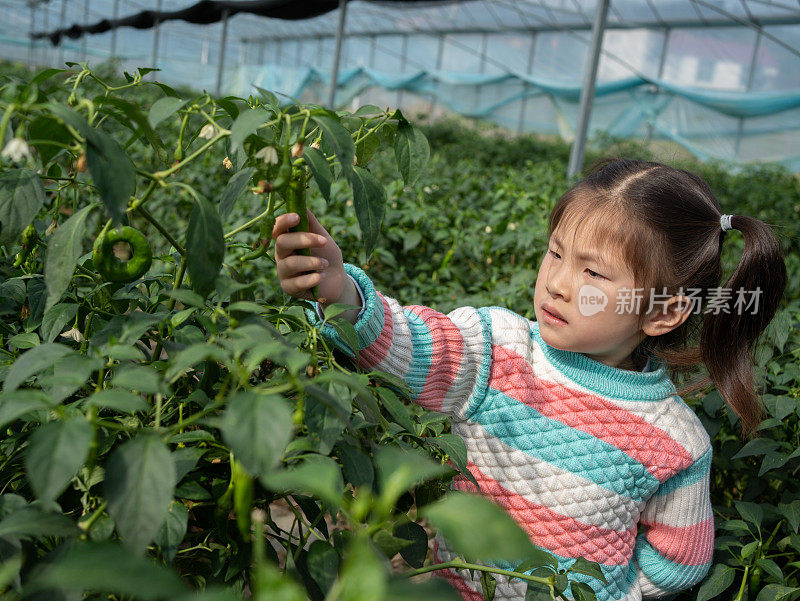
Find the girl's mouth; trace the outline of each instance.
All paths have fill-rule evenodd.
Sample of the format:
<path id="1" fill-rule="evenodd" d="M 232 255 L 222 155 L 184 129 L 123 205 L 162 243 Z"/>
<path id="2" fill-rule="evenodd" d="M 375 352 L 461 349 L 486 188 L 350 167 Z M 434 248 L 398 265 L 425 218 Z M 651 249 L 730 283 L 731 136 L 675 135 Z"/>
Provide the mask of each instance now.
<path id="1" fill-rule="evenodd" d="M 568 323 L 568 322 L 554 313 L 550 311 L 544 306 L 542 306 L 543 318 L 549 323 L 556 325 L 564 325 Z"/>

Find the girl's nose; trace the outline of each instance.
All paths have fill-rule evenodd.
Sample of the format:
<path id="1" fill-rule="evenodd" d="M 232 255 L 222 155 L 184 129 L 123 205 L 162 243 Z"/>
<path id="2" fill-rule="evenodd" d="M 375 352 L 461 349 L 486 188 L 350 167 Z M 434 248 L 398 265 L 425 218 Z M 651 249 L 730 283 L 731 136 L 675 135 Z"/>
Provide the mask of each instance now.
<path id="1" fill-rule="evenodd" d="M 546 286 L 549 293 L 554 296 L 562 296 L 567 303 L 570 299 L 570 277 L 566 268 L 562 266 L 560 267 L 551 266 Z"/>

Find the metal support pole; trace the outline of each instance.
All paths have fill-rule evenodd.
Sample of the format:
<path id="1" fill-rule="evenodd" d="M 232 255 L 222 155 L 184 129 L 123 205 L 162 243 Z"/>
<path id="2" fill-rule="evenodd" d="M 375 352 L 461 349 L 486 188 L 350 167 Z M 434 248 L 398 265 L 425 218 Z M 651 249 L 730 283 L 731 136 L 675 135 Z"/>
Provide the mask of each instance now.
<path id="1" fill-rule="evenodd" d="M 59 29 L 63 30 L 65 22 L 66 16 L 66 10 L 67 0 L 62 0 L 61 9 Z M 64 57 L 64 38 L 62 37 L 59 42 L 58 66 L 62 66 L 65 62 Z"/>
<path id="2" fill-rule="evenodd" d="M 34 65 L 34 39 L 29 35 L 28 60 L 29 65 Z M 35 15 L 34 6 L 32 3 L 30 6 L 30 11 L 29 34 L 30 34 L 33 33 L 35 26 Z"/>
<path id="3" fill-rule="evenodd" d="M 536 34 L 534 33 L 530 39 L 530 46 L 527 66 L 526 69 L 526 74 L 530 75 L 532 72 L 535 53 L 536 41 Z M 521 104 L 518 127 L 518 134 L 522 134 L 524 129 L 524 121 L 527 105 L 528 98 L 525 95 L 522 99 Z M 531 84 L 525 82 L 522 90 L 527 91 Z"/>
<path id="4" fill-rule="evenodd" d="M 403 34 L 401 48 L 401 65 L 400 70 L 405 76 L 405 71 L 407 63 L 408 34 Z M 402 104 L 403 98 L 403 90 L 399 89 L 397 95 L 397 107 L 400 108 Z"/>
<path id="5" fill-rule="evenodd" d="M 661 80 L 663 76 L 663 73 L 669 40 L 672 29 L 668 27 L 665 31 L 664 40 L 662 46 L 658 70 L 657 75 L 657 79 Z M 647 144 L 651 141 L 653 129 L 652 123 L 648 123 L 645 141 Z"/>
<path id="6" fill-rule="evenodd" d="M 160 23 L 158 18 L 154 22 L 153 40 L 152 61 L 152 65 L 154 68 L 157 67 L 158 59 L 159 43 L 160 33 Z M 162 7 L 162 0 L 158 0 L 157 5 L 157 11 L 160 12 Z"/>
<path id="7" fill-rule="evenodd" d="M 444 35 L 440 35 L 437 53 L 436 69 L 437 73 L 441 71 L 443 62 L 444 43 L 445 37 Z M 438 99 L 438 94 L 434 93 L 431 98 L 429 109 L 429 124 L 433 124 L 433 115 L 435 104 Z"/>
<path id="8" fill-rule="evenodd" d="M 302 40 L 297 40 L 297 48 L 295 54 L 295 67 L 300 68 L 302 64 Z"/>
<path id="9" fill-rule="evenodd" d="M 219 52 L 217 77 L 215 95 L 220 96 L 222 85 L 222 78 L 224 61 L 225 49 L 227 40 L 227 36 L 229 12 L 227 8 L 223 10 L 222 28 Z"/>
<path id="10" fill-rule="evenodd" d="M 585 154 L 585 146 L 593 99 L 600 54 L 609 4 L 609 0 L 598 0 L 592 34 L 589 59 L 587 63 L 583 87 L 581 92 L 578 124 L 576 128 L 576 135 L 571 150 L 567 175 L 570 179 L 581 171 Z"/>
<path id="11" fill-rule="evenodd" d="M 369 62 L 370 68 L 374 69 L 375 65 L 375 59 L 377 44 L 377 36 L 373 35 L 372 34 L 370 42 L 370 53 Z"/>
<path id="12" fill-rule="evenodd" d="M 265 42 L 261 42 L 259 45 L 258 52 L 258 64 L 263 66 L 264 60 L 265 46 Z"/>
<path id="13" fill-rule="evenodd" d="M 330 85 L 327 105 L 331 110 L 335 110 L 335 97 L 338 84 L 338 74 L 345 22 L 346 12 L 347 0 L 339 0 L 339 16 L 336 37 L 333 68 L 332 68 Z"/>
<path id="14" fill-rule="evenodd" d="M 488 34 L 483 32 L 482 36 L 481 51 L 479 58 L 480 61 L 479 66 L 479 74 L 483 74 L 485 72 L 485 68 L 487 55 L 488 39 Z M 482 90 L 481 87 L 475 87 L 475 107 L 477 110 L 480 99 Z"/>
<path id="15" fill-rule="evenodd" d="M 117 27 L 113 27 L 111 31 L 110 48 L 110 57 L 112 58 L 116 56 L 117 38 Z M 114 0 L 113 4 L 112 13 L 112 17 L 115 21 L 118 17 L 118 8 L 119 0 Z"/>
<path id="16" fill-rule="evenodd" d="M 755 73 L 755 66 L 762 36 L 760 32 L 759 32 L 754 43 L 753 54 L 752 52 L 751 62 L 748 74 L 748 78 L 746 84 L 746 91 L 750 91 L 752 89 L 752 85 Z M 743 135 L 744 119 L 745 118 L 741 117 L 738 119 L 737 130 L 737 135 L 734 150 L 734 159 L 738 156 Z"/>
<path id="17" fill-rule="evenodd" d="M 81 60 L 85 62 L 87 59 L 87 35 L 85 32 L 81 37 Z M 84 24 L 88 24 L 89 20 L 89 0 L 84 0 L 84 18 L 83 20 Z"/>

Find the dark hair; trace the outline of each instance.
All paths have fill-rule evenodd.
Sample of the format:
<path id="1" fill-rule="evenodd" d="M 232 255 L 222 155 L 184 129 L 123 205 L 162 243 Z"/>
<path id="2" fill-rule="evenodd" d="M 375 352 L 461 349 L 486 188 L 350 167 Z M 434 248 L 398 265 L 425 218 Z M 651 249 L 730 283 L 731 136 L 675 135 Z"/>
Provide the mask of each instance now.
<path id="1" fill-rule="evenodd" d="M 677 394 L 687 395 L 713 384 L 727 403 L 740 418 L 744 435 L 751 435 L 764 414 L 753 383 L 754 354 L 760 336 L 775 315 L 787 283 L 786 267 L 779 241 L 768 225 L 753 217 L 735 215 L 730 225 L 743 233 L 744 252 L 733 274 L 720 287 L 722 246 L 726 232 L 722 230 L 720 205 L 708 185 L 694 173 L 653 162 L 625 159 L 604 159 L 593 166 L 589 173 L 557 201 L 549 219 L 549 235 L 564 221 L 579 224 L 587 220 L 592 226 L 586 231 L 597 248 L 624 261 L 630 268 L 637 287 L 673 295 L 698 290 L 699 294 L 693 295 L 705 310 L 699 312 L 695 306 L 684 324 L 661 336 L 645 338 L 634 352 L 634 356 L 651 354 L 667 366 L 671 376 L 690 373 L 701 363 L 705 365 L 708 375 L 679 389 Z M 738 290 L 756 291 L 757 310 L 747 312 L 736 306 Z M 730 289 L 731 299 L 719 295 L 719 288 Z M 709 312 L 707 302 L 713 297 L 715 307 Z M 646 307 L 641 307 L 640 324 L 644 321 Z"/>

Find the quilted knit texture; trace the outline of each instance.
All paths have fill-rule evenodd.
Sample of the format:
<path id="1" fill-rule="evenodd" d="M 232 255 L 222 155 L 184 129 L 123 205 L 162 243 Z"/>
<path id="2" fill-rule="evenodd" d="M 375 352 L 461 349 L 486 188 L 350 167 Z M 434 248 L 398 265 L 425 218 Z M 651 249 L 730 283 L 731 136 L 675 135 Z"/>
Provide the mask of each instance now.
<path id="1" fill-rule="evenodd" d="M 453 432 L 464 438 L 468 452 L 468 466 L 480 488 L 461 477 L 453 487 L 485 495 L 509 513 L 528 534 L 533 544 L 556 555 L 560 568 L 568 568 L 579 556 L 599 563 L 608 584 L 581 574 L 574 578 L 591 585 L 600 601 L 668 598 L 702 580 L 710 569 L 714 538 L 714 523 L 709 494 L 711 447 L 709 436 L 692 410 L 679 397 L 663 366 L 651 359 L 655 369 L 639 372 L 612 368 L 580 354 L 549 347 L 540 336 L 538 324 L 502 307 L 461 307 L 446 315 L 420 305 L 403 306 L 378 292 L 367 275 L 355 265 L 344 264 L 364 296 L 364 309 L 355 326 L 358 339 L 357 365 L 393 373 L 407 381 L 417 404 L 451 415 Z M 467 571 L 443 570 L 443 574 L 466 600 L 482 600 L 478 573 L 472 579 Z M 496 600 L 524 601 L 526 583 L 497 576 Z M 443 563 L 454 556 L 446 541 L 437 535 L 434 559 Z M 320 331 L 350 357 L 354 354 L 327 323 Z M 307 310 L 308 320 L 320 326 L 318 315 Z M 498 567 L 514 568 L 497 560 Z"/>

